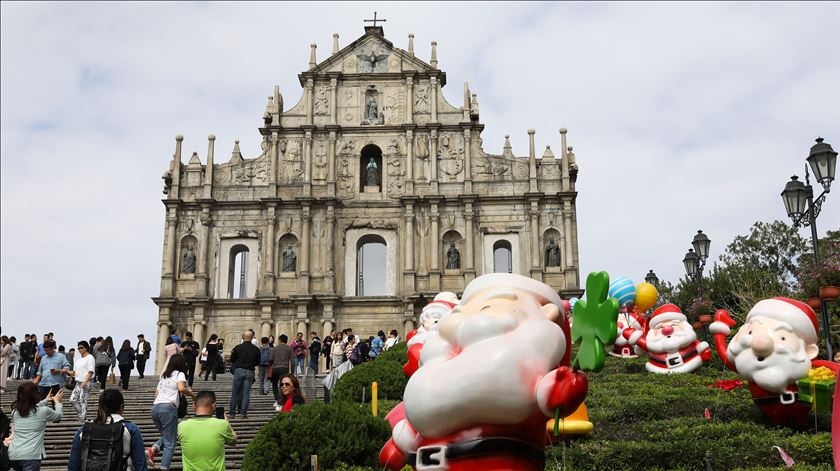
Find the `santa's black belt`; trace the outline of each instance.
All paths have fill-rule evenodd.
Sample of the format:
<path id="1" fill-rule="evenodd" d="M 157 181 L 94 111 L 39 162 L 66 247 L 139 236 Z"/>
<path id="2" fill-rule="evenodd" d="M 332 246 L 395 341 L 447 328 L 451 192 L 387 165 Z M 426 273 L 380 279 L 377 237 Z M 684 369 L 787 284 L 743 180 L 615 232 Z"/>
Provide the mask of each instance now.
<path id="1" fill-rule="evenodd" d="M 664 366 L 669 366 L 666 362 L 667 358 L 664 360 L 651 356 L 647 359 L 651 362 Z M 689 360 L 698 354 L 697 350 L 693 350 L 686 352 L 686 354 L 680 356 L 683 358 L 688 358 Z"/>
<path id="2" fill-rule="evenodd" d="M 797 402 L 799 396 L 798 392 L 790 391 L 785 391 L 787 392 L 774 395 L 764 396 L 758 397 L 754 397 L 753 400 L 756 405 L 769 404 L 789 404 Z M 782 398 L 783 394 L 787 399 L 786 402 L 782 402 Z"/>
<path id="3" fill-rule="evenodd" d="M 421 447 L 415 453 L 407 454 L 406 463 L 419 469 L 439 466 L 449 460 L 454 460 L 504 454 L 513 454 L 530 460 L 540 469 L 544 468 L 545 462 L 545 455 L 544 450 L 526 441 L 503 437 L 488 437 L 464 441 L 446 445 L 432 445 Z"/>

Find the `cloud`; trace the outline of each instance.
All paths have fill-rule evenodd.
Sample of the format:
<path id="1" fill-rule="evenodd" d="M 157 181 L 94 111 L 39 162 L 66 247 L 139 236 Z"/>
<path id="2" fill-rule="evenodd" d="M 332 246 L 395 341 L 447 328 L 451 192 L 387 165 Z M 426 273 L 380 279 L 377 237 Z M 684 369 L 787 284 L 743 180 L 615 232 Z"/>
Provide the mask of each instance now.
<path id="1" fill-rule="evenodd" d="M 408 33 L 414 33 L 416 56 L 428 61 L 433 40 L 437 41 L 439 66 L 447 73 L 446 100 L 459 107 L 465 80 L 481 102 L 484 150 L 498 154 L 508 133 L 517 155 L 527 155 L 527 128 L 535 127 L 539 154 L 547 144 L 559 155 L 559 127 L 567 127 L 579 163 L 578 216 L 582 273 L 602 269 L 640 281 L 649 268 L 672 282 L 682 275 L 682 258 L 698 227 L 710 235 L 713 258 L 757 220 L 786 219 L 779 193 L 792 173 L 802 174 L 804 159 L 817 134 L 840 149 L 840 6 L 832 3 L 481 3 L 317 4 L 259 3 L 6 3 L 2 3 L 1 170 L 2 317 L 4 332 L 54 330 L 65 344 L 94 334 L 133 339 L 140 331 L 151 337 L 158 313 L 150 298 L 159 292 L 164 213 L 161 177 L 174 151 L 174 135 L 183 133 L 185 162 L 195 149 L 205 161 L 208 133 L 216 134 L 216 161 L 224 161 L 238 138 L 246 158 L 258 155 L 260 141 L 258 132 L 267 97 L 279 83 L 288 109 L 302 94 L 297 74 L 308 67 L 310 42 L 318 43 L 318 61 L 331 54 L 332 33 L 338 31 L 342 48 L 363 33 L 361 20 L 377 9 L 389 40 L 406 49 Z M 818 223 L 822 232 L 840 227 L 840 200 L 830 194 Z"/>

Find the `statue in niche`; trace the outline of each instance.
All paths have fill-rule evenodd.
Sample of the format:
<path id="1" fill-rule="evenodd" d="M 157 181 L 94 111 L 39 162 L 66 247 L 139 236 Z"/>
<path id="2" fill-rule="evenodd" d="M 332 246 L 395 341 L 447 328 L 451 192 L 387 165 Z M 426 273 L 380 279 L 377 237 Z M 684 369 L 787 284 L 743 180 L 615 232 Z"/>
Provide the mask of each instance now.
<path id="1" fill-rule="evenodd" d="M 367 105 L 367 124 L 379 124 L 378 111 L 378 106 L 376 100 L 374 96 L 370 96 Z"/>
<path id="2" fill-rule="evenodd" d="M 554 238 L 550 238 L 549 243 L 546 250 L 546 267 L 560 267 L 560 250 L 556 243 L 555 244 Z"/>
<path id="3" fill-rule="evenodd" d="M 450 242 L 449 250 L 448 248 L 447 253 L 447 260 L 446 269 L 460 269 L 460 254 L 458 250 L 455 246 L 454 242 Z"/>
<path id="4" fill-rule="evenodd" d="M 282 272 L 296 272 L 296 254 L 293 245 L 287 245 L 284 250 L 282 256 L 283 263 L 282 266 Z"/>
<path id="5" fill-rule="evenodd" d="M 366 186 L 374 187 L 379 185 L 378 171 L 378 167 L 374 159 L 375 158 L 370 158 L 368 163 L 366 167 Z"/>
<path id="6" fill-rule="evenodd" d="M 195 267 L 196 257 L 194 252 L 194 248 L 191 242 L 186 248 L 183 255 L 183 265 L 182 272 L 184 273 L 191 274 L 195 273 Z"/>

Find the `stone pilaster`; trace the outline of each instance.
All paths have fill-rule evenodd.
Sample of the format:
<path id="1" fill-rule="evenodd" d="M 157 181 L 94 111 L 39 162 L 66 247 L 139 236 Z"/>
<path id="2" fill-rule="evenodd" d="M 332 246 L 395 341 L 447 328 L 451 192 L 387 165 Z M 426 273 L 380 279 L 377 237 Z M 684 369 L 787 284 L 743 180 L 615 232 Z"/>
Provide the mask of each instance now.
<path id="1" fill-rule="evenodd" d="M 329 123 L 332 125 L 336 125 L 337 121 L 337 105 L 336 107 L 337 99 L 337 78 L 330 78 L 330 119 Z"/>
<path id="2" fill-rule="evenodd" d="M 472 202 L 468 200 L 465 204 L 465 253 L 465 261 L 464 268 L 465 286 L 475 278 L 476 273 L 474 261 L 474 219 L 475 215 Z"/>
<path id="3" fill-rule="evenodd" d="M 157 323 L 158 328 L 157 337 L 157 345 L 155 357 L 156 361 L 155 366 L 156 375 L 160 375 L 163 371 L 163 365 L 165 361 L 165 355 L 164 348 L 167 338 L 171 335 L 170 324 L 170 308 L 161 306 L 159 314 L 159 319 Z"/>
<path id="4" fill-rule="evenodd" d="M 431 77 L 430 79 L 431 87 L 430 85 L 431 99 L 431 123 L 438 123 L 437 109 L 438 110 L 437 102 L 438 98 L 438 81 L 437 77 Z"/>
<path id="5" fill-rule="evenodd" d="M 304 176 L 303 193 L 305 197 L 311 195 L 311 177 L 312 155 L 312 143 L 313 139 L 311 130 L 307 130 L 305 133 L 304 142 Z"/>
<path id="6" fill-rule="evenodd" d="M 208 260 L 211 255 L 212 251 L 210 247 L 209 237 L 212 224 L 212 219 L 209 206 L 204 205 L 200 219 L 201 225 L 199 231 L 200 240 L 197 255 L 196 294 L 197 297 L 206 297 L 208 294 Z"/>
<path id="7" fill-rule="evenodd" d="M 327 180 L 328 188 L 328 196 L 333 197 L 335 194 L 335 186 L 336 178 L 335 174 L 336 144 L 337 137 L 335 131 L 330 131 L 328 139 L 328 176 Z"/>
<path id="8" fill-rule="evenodd" d="M 414 238 L 414 204 L 410 202 L 406 205 L 404 217 L 405 227 L 405 235 L 404 239 L 406 242 L 404 249 L 405 258 L 404 285 L 404 294 L 410 294 L 415 292 L 414 279 L 415 275 L 414 260 L 414 251 L 415 247 Z"/>
<path id="9" fill-rule="evenodd" d="M 471 146 L 471 133 L 470 129 L 463 129 L 464 148 L 465 152 L 464 153 L 464 190 L 466 194 L 472 194 L 472 176 L 471 153 L 472 155 Z"/>
<path id="10" fill-rule="evenodd" d="M 566 139 L 567 129 L 562 127 L 559 131 L 561 136 L 561 191 L 569 191 L 570 185 L 569 165 L 567 152 Z"/>
<path id="11" fill-rule="evenodd" d="M 177 206 L 173 204 L 168 206 L 166 220 L 166 250 L 164 254 L 164 271 L 161 284 L 161 297 L 174 297 L 175 262 L 177 254 L 176 232 L 178 223 L 177 212 Z"/>
<path id="12" fill-rule="evenodd" d="M 540 213 L 538 200 L 532 199 L 530 203 L 530 208 L 529 212 L 530 218 L 530 246 L 531 268 L 530 273 L 532 278 L 542 282 L 542 267 L 540 262 L 541 252 L 541 246 L 539 242 L 540 238 L 539 217 Z"/>
<path id="13" fill-rule="evenodd" d="M 414 88 L 413 77 L 409 76 L 410 77 L 406 77 L 406 110 L 405 123 L 410 124 L 414 124 L 414 112 L 413 108 L 414 102 Z"/>
<path id="14" fill-rule="evenodd" d="M 334 203 L 331 202 L 327 204 L 326 217 L 326 238 L 325 242 L 326 246 L 326 261 L 325 288 L 328 293 L 335 293 L 335 257 L 334 253 L 335 239 L 334 233 L 336 220 Z"/>
<path id="15" fill-rule="evenodd" d="M 412 129 L 408 129 L 406 132 L 406 178 L 405 182 L 407 194 L 414 194 L 414 133 Z"/>
<path id="16" fill-rule="evenodd" d="M 311 217 L 309 204 L 307 202 L 301 209 L 301 254 L 300 252 L 301 266 L 299 276 L 299 294 L 309 294 L 309 280 L 310 274 L 309 270 L 310 250 L 310 221 Z"/>
<path id="17" fill-rule="evenodd" d="M 277 218 L 275 205 L 271 204 L 266 208 L 265 225 L 265 232 L 267 236 L 264 242 L 265 246 L 266 256 L 263 265 L 265 269 L 263 277 L 263 285 L 261 291 L 263 295 L 274 295 L 275 267 L 275 230 Z"/>
<path id="18" fill-rule="evenodd" d="M 533 193 L 538 191 L 537 182 L 536 157 L 535 154 L 535 129 L 528 129 L 529 141 L 529 191 Z"/>
<path id="19" fill-rule="evenodd" d="M 437 165 L 438 141 L 438 134 L 437 129 L 432 129 L 430 132 L 430 154 L 429 158 L 431 163 L 431 172 L 430 181 L 432 193 L 437 195 L 438 187 L 438 169 Z"/>

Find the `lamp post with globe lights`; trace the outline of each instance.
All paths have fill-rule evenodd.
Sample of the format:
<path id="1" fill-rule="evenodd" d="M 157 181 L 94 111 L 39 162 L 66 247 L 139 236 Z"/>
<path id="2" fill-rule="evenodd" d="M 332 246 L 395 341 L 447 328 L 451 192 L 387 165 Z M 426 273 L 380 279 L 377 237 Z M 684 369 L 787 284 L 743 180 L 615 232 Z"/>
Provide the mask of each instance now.
<path id="1" fill-rule="evenodd" d="M 685 256 L 683 260 L 687 276 L 694 280 L 696 295 L 699 300 L 701 294 L 701 284 L 702 276 L 709 253 L 710 245 L 711 241 L 708 237 L 702 230 L 698 230 L 692 241 L 692 247 Z M 708 325 L 711 319 L 705 318 L 699 321 L 704 325 L 704 338 L 708 341 Z"/>
<path id="2" fill-rule="evenodd" d="M 810 226 L 814 255 L 814 262 L 816 267 L 820 267 L 818 240 L 816 222 L 835 176 L 836 160 L 838 153 L 834 151 L 830 144 L 824 142 L 824 138 L 818 137 L 815 145 L 811 146 L 805 169 L 805 183 L 799 181 L 796 175 L 792 176 L 781 194 L 788 216 L 793 219 L 793 227 Z M 833 357 L 830 335 L 830 321 L 825 301 L 821 299 L 822 330 L 829 360 Z M 813 189 L 810 183 L 809 166 L 813 173 L 815 180 L 820 183 L 824 191 L 815 199 Z"/>

